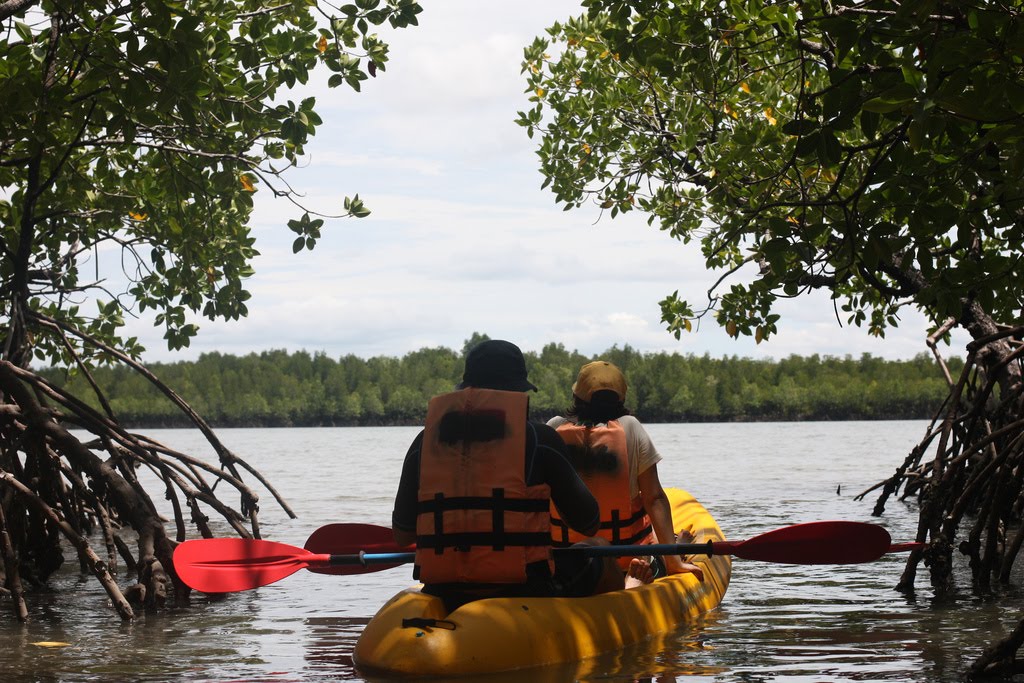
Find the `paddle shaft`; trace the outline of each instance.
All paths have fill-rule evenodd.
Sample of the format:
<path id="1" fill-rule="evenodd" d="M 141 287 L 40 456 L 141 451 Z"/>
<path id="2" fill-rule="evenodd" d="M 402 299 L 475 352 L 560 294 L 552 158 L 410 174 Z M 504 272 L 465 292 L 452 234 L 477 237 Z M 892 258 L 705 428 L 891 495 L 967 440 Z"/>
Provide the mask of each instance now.
<path id="1" fill-rule="evenodd" d="M 584 545 L 553 549 L 554 554 L 571 553 L 583 553 L 589 556 L 602 557 L 684 555 L 704 555 L 709 556 L 738 554 L 743 541 L 732 542 L 728 541 L 708 542 L 702 543 L 623 545 Z M 415 560 L 415 552 L 399 552 L 377 553 L 359 552 L 348 554 L 314 554 L 305 558 L 311 566 L 322 565 L 361 565 L 365 567 L 376 564 L 389 564 L 393 565 L 409 563 Z M 888 552 L 897 552 L 913 549 L 917 544 L 890 545 Z"/>
<path id="2" fill-rule="evenodd" d="M 174 551 L 174 565 L 179 578 L 189 586 L 207 593 L 233 592 L 269 584 L 302 569 L 320 573 L 344 575 L 377 571 L 415 561 L 413 548 L 394 545 L 390 530 L 369 525 L 345 526 L 331 525 L 315 532 L 304 549 L 272 541 L 245 539 L 201 539 L 182 542 Z M 848 564 L 874 561 L 886 553 L 915 550 L 923 544 L 892 544 L 888 532 L 880 526 L 854 522 L 833 521 L 799 524 L 770 531 L 744 541 L 711 541 L 700 543 L 632 545 L 581 545 L 553 549 L 556 554 L 581 552 L 591 556 L 714 555 L 731 555 L 749 560 L 794 564 Z M 360 548 L 347 543 L 366 543 Z"/>
<path id="3" fill-rule="evenodd" d="M 643 556 L 685 554 L 701 554 L 710 556 L 716 554 L 729 554 L 735 544 L 728 542 L 713 543 L 709 541 L 701 544 L 657 544 L 614 546 L 578 546 L 552 549 L 555 554 L 581 552 L 589 556 L 621 556 L 634 555 Z M 349 554 L 315 554 L 304 558 L 313 566 L 320 564 L 333 565 L 356 565 L 369 566 L 375 564 L 401 564 L 413 562 L 415 558 L 415 552 L 368 553 L 361 552 Z"/>

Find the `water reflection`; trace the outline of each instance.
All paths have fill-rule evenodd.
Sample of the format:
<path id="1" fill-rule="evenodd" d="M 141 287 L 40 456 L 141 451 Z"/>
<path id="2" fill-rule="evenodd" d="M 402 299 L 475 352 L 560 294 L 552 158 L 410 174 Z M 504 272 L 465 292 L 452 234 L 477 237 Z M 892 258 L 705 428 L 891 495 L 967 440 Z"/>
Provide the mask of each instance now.
<path id="1" fill-rule="evenodd" d="M 661 634 L 627 648 L 577 662 L 570 662 L 482 676 L 459 676 L 458 683 L 519 683 L 526 680 L 532 683 L 564 683 L 568 681 L 588 682 L 592 681 L 674 683 L 681 678 L 705 677 L 713 678 L 726 671 L 722 667 L 700 663 L 700 653 L 706 648 L 699 638 L 689 642 L 680 640 L 680 634 Z M 369 675 L 361 679 L 373 683 L 396 683 L 401 680 L 384 676 Z M 698 631 L 690 631 L 694 636 Z"/>
<path id="2" fill-rule="evenodd" d="M 309 672 L 322 674 L 328 678 L 333 677 L 337 680 L 359 680 L 355 669 L 352 654 L 356 640 L 369 620 L 368 618 L 322 617 L 310 617 L 305 620 L 306 627 L 304 636 L 305 658 Z"/>
<path id="3" fill-rule="evenodd" d="M 919 572 L 917 596 L 894 592 L 906 556 L 887 556 L 876 563 L 838 567 L 735 562 L 731 584 L 721 608 L 676 631 L 591 660 L 486 677 L 487 683 L 587 681 L 689 683 L 700 681 L 893 681 L 953 683 L 984 647 L 1013 628 L 1024 609 L 1024 595 L 1016 585 L 974 595 L 966 572 L 956 574 L 962 593 L 955 602 L 934 600 L 925 571 Z M 412 581 L 409 566 L 348 578 L 301 572 L 270 586 L 216 600 L 197 594 L 191 607 L 141 615 L 134 624 L 121 624 L 95 579 L 80 575 L 74 562 L 53 578 L 54 592 L 33 593 L 28 600 L 32 622 L 22 625 L 10 618 L 9 602 L 0 597 L 0 682 L 69 683 L 120 680 L 145 681 L 380 681 L 362 677 L 350 657 L 358 634 L 379 606 Z M 815 520 L 842 519 L 882 523 L 898 541 L 912 540 L 917 527 L 915 506 L 891 501 L 882 519 L 870 517 L 873 500 L 857 502 L 852 497 L 888 474 L 923 433 L 924 423 L 830 423 L 826 424 L 650 425 L 649 430 L 666 459 L 658 468 L 663 483 L 687 487 L 713 513 L 729 538 L 742 539 L 785 525 Z M 387 524 L 403 456 L 415 427 L 305 430 L 221 430 L 223 442 L 263 471 L 288 499 L 300 517 L 292 521 L 264 500 L 262 512 L 264 537 L 298 546 L 320 525 L 341 521 Z M 157 437 L 178 449 L 205 453 L 202 438 L 187 430 L 168 430 Z M 317 458 L 316 477 L 310 476 L 310 456 Z M 39 642 L 66 642 L 68 646 L 44 647 Z"/>

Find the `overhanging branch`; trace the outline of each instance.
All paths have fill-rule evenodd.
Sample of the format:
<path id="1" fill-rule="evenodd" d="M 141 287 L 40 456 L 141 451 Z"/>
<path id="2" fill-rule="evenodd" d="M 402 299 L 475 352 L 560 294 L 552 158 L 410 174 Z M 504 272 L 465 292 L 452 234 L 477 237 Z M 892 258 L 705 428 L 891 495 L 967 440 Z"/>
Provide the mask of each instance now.
<path id="1" fill-rule="evenodd" d="M 35 5 L 39 4 L 39 0 L 8 0 L 5 2 L 0 3 L 0 21 L 3 21 Z"/>

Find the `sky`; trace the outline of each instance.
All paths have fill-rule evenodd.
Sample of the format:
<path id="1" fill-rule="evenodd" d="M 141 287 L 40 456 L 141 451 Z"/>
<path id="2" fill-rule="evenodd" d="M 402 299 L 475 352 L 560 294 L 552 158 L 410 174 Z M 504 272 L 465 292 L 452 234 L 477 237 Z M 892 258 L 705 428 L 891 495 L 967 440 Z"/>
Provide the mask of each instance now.
<path id="1" fill-rule="evenodd" d="M 358 193 L 372 213 L 368 218 L 328 221 L 314 250 L 293 254 L 287 220 L 300 214 L 290 203 L 257 192 L 252 224 L 257 249 L 248 318 L 229 322 L 196 321 L 202 329 L 188 350 L 170 352 L 148 318 L 130 322 L 129 331 L 147 347 L 146 361 L 187 360 L 209 351 L 241 355 L 272 349 L 323 352 L 331 356 L 399 356 L 426 347 L 460 348 L 474 332 L 515 342 L 525 351 L 539 351 L 552 341 L 589 356 L 626 344 L 640 351 L 779 359 L 790 355 L 875 356 L 902 360 L 927 350 L 925 318 L 912 311 L 904 312 L 901 325 L 880 341 L 859 328 L 840 324 L 826 295 L 781 303 L 780 333 L 757 346 L 751 338 L 731 339 L 711 320 L 677 340 L 661 324 L 659 301 L 674 291 L 698 305 L 718 274 L 705 272 L 698 244 L 685 245 L 648 224 L 640 212 L 602 219 L 596 207 L 565 212 L 542 183 L 533 140 L 514 122 L 518 111 L 530 106 L 520 70 L 523 48 L 555 22 L 580 13 L 578 0 L 424 0 L 418 27 L 380 32 L 391 47 L 386 71 L 365 82 L 361 93 L 315 85 L 294 95 L 295 101 L 314 93 L 323 124 L 308 145 L 306 163 L 286 176 L 311 208 L 340 214 L 342 198 Z"/>

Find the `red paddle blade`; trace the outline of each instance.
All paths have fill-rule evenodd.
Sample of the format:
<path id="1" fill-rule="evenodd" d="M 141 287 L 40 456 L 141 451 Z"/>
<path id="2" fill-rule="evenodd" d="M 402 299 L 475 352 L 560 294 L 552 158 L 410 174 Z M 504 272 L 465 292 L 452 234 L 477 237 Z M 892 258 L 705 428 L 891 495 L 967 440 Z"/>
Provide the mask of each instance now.
<path id="1" fill-rule="evenodd" d="M 719 542 L 714 544 L 715 552 L 731 554 L 744 559 L 793 564 L 847 564 L 869 562 L 878 559 L 890 549 L 891 536 L 883 527 L 873 524 L 845 521 L 821 521 L 794 525 L 774 530 L 741 542 Z"/>
<path id="2" fill-rule="evenodd" d="M 922 542 L 907 542 L 905 543 L 891 544 L 886 553 L 894 553 L 918 550 L 923 548 L 927 545 Z"/>
<path id="3" fill-rule="evenodd" d="M 391 528 L 369 524 L 351 523 L 336 523 L 320 527 L 307 539 L 304 548 L 313 553 L 321 553 L 333 555 L 367 553 L 366 554 L 404 552 L 414 550 L 415 546 L 402 546 L 396 543 Z M 344 564 L 340 565 L 309 567 L 309 570 L 317 573 L 339 575 L 350 575 L 374 572 L 398 566 L 400 564 L 374 564 L 368 565 Z"/>
<path id="4" fill-rule="evenodd" d="M 269 584 L 286 577 L 314 562 L 324 562 L 327 558 L 293 546 L 277 542 L 236 538 L 218 538 L 185 541 L 176 548 L 173 556 L 175 571 L 184 583 L 194 589 L 206 593 L 219 593 L 241 591 Z"/>

